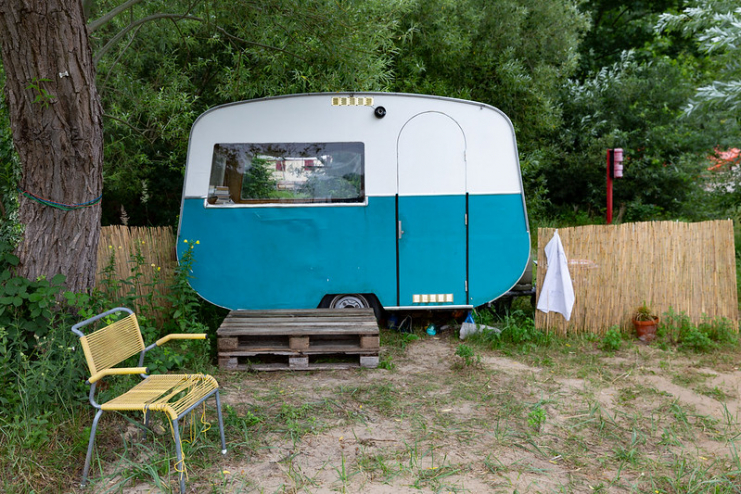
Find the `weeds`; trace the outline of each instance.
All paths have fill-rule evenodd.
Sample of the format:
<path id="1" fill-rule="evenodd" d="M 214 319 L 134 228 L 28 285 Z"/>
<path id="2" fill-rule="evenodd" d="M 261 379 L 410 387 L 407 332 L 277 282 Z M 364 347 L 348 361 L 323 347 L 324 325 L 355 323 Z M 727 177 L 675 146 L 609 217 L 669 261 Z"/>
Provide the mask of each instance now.
<path id="1" fill-rule="evenodd" d="M 693 324 L 689 317 L 683 312 L 678 313 L 670 308 L 663 316 L 657 335 L 669 345 L 674 345 L 683 350 L 699 353 L 707 353 L 723 347 L 732 347 L 738 345 L 738 335 L 730 321 L 722 318 L 713 320 L 706 317 L 697 325 Z"/>
<path id="2" fill-rule="evenodd" d="M 548 347 L 551 343 L 551 335 L 535 328 L 534 319 L 521 310 L 515 310 L 498 320 L 494 314 L 487 309 L 476 314 L 477 321 L 488 326 L 496 325 L 501 331 L 484 331 L 475 334 L 470 337 L 471 342 L 483 344 L 492 349 L 498 349 L 509 347 L 520 353 L 528 353 L 539 347 Z"/>
<path id="3" fill-rule="evenodd" d="M 456 350 L 455 355 L 461 359 L 455 362 L 453 366 L 457 366 L 461 368 L 467 368 L 474 367 L 480 365 L 481 361 L 481 357 L 475 354 L 473 349 L 469 346 L 464 344 L 459 344 Z"/>
<path id="4" fill-rule="evenodd" d="M 536 432 L 540 432 L 547 419 L 547 415 L 545 409 L 544 409 L 538 405 L 528 413 L 527 420 L 529 427 L 533 429 Z"/>
<path id="5" fill-rule="evenodd" d="M 605 334 L 602 340 L 600 347 L 603 351 L 614 352 L 620 350 L 622 346 L 623 342 L 622 338 L 622 334 L 618 326 L 612 326 Z"/>

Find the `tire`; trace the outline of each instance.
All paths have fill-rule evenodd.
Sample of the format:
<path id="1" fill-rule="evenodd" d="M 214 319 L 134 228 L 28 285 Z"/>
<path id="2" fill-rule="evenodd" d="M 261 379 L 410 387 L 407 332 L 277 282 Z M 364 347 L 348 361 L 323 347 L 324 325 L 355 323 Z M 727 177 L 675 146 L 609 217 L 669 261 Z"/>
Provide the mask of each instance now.
<path id="1" fill-rule="evenodd" d="M 365 296 L 361 294 L 342 294 L 340 295 L 335 295 L 329 303 L 329 308 L 337 309 L 346 308 L 372 308 Z"/>
<path id="2" fill-rule="evenodd" d="M 383 309 L 374 295 L 370 294 L 340 294 L 338 295 L 328 295 L 323 298 L 320 304 L 321 308 L 341 309 L 346 308 L 372 308 L 374 312 L 376 319 L 380 322 L 383 315 Z"/>

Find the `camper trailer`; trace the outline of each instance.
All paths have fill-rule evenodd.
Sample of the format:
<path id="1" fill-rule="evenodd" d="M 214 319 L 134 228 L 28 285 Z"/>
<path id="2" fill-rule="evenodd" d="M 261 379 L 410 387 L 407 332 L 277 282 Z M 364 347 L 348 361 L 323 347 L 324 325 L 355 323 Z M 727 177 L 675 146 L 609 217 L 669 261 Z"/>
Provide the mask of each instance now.
<path id="1" fill-rule="evenodd" d="M 386 93 L 354 93 L 350 94 L 306 94 L 253 100 L 220 106 L 207 111 L 195 121 L 190 136 L 178 236 L 178 257 L 195 244 L 192 286 L 204 299 L 224 308 L 253 310 L 364 307 L 389 310 L 474 308 L 500 297 L 516 284 L 528 264 L 530 237 L 514 131 L 509 118 L 496 108 L 481 103 L 433 96 Z"/>

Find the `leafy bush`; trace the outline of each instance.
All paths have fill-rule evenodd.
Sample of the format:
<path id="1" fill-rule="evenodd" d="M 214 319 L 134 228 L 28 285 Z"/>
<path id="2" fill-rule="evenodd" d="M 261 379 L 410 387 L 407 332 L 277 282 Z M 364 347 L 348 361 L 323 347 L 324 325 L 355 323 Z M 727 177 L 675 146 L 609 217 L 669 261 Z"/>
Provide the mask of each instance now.
<path id="1" fill-rule="evenodd" d="M 83 302 L 83 298 L 71 295 L 61 298 L 65 277 L 59 274 L 50 280 L 42 278 L 34 281 L 12 274 L 19 261 L 12 253 L 12 246 L 6 242 L 0 242 L 0 404 L 8 410 L 21 407 L 29 413 L 35 414 L 54 407 L 61 402 L 79 399 L 84 369 L 81 352 L 75 352 L 76 339 L 66 327 L 70 320 L 69 306 Z"/>
<path id="2" fill-rule="evenodd" d="M 602 340 L 600 347 L 602 350 L 611 352 L 619 350 L 622 346 L 622 334 L 618 326 L 613 326 L 606 332 Z"/>
<path id="3" fill-rule="evenodd" d="M 722 346 L 738 345 L 738 336 L 730 321 L 726 319 L 712 319 L 704 317 L 699 325 L 695 326 L 685 312 L 676 313 L 671 307 L 663 316 L 657 334 L 661 338 L 681 349 L 701 353 L 706 353 L 714 350 Z"/>
<path id="4" fill-rule="evenodd" d="M 514 345 L 522 351 L 527 351 L 532 347 L 541 345 L 546 346 L 550 344 L 551 338 L 548 333 L 536 329 L 533 317 L 520 310 L 515 310 L 499 320 L 489 311 L 482 311 L 476 314 L 477 322 L 498 328 L 502 331 L 486 331 L 473 335 L 472 341 L 482 341 L 492 348 L 499 348 L 505 344 Z"/>
<path id="5" fill-rule="evenodd" d="M 19 410 L 26 416 L 35 416 L 45 410 L 59 409 L 59 405 L 84 400 L 86 396 L 85 381 L 87 377 L 87 369 L 78 339 L 69 329 L 73 324 L 110 308 L 118 306 L 128 306 L 138 310 L 137 314 L 145 343 L 151 343 L 168 333 L 207 333 L 209 328 L 200 321 L 201 301 L 188 283 L 194 259 L 194 248 L 188 249 L 177 266 L 169 290 L 162 296 L 160 287 L 155 287 L 154 294 L 143 301 L 135 295 L 144 259 L 136 256 L 131 276 L 125 280 L 114 280 L 109 277 L 102 290 L 95 290 L 92 295 L 64 292 L 64 275 L 56 275 L 50 280 L 45 279 L 31 280 L 13 274 L 13 269 L 19 262 L 8 242 L 0 242 L 0 405 L 10 410 Z M 175 340 L 162 348 L 148 353 L 146 363 L 152 372 L 158 373 L 181 367 L 204 368 L 212 352 L 202 341 Z M 109 294 L 116 293 L 119 283 L 130 287 L 123 297 L 111 298 Z M 166 315 L 160 325 L 155 324 L 155 316 L 158 312 Z M 156 283 L 163 284 L 163 279 L 155 279 Z"/>

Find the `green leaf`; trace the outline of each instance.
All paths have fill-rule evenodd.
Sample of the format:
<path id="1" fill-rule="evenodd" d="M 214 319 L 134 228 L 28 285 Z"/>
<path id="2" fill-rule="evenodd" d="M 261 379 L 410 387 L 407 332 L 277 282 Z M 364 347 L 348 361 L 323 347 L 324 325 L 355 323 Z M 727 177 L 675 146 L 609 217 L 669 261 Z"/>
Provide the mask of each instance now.
<path id="1" fill-rule="evenodd" d="M 57 274 L 52 278 L 51 283 L 55 285 L 63 285 L 66 280 L 66 276 L 62 274 Z"/>
<path id="2" fill-rule="evenodd" d="M 23 300 L 21 297 L 17 296 L 15 297 L 14 297 L 12 302 L 14 306 L 19 307 L 22 305 L 23 301 Z"/>

